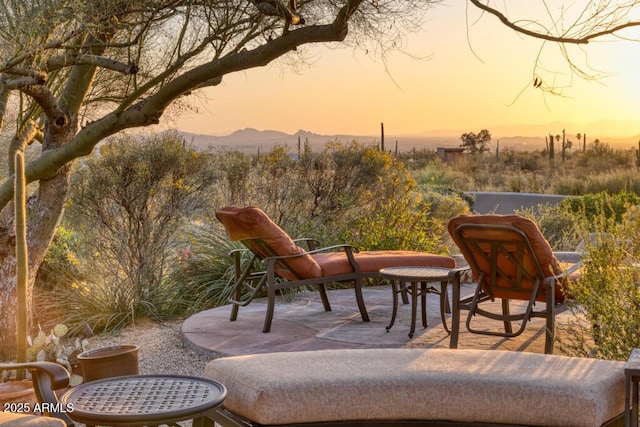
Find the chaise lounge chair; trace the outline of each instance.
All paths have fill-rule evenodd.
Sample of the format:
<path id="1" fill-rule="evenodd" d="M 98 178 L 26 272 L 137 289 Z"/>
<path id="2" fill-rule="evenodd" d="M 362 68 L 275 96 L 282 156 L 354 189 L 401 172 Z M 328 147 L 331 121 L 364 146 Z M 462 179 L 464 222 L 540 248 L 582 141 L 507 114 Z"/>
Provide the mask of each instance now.
<path id="1" fill-rule="evenodd" d="M 452 314 L 453 320 L 450 347 L 457 348 L 459 330 L 460 310 L 469 310 L 465 326 L 469 332 L 481 334 L 508 337 L 515 337 L 523 332 L 527 322 L 534 317 L 546 318 L 545 354 L 553 353 L 555 321 L 555 314 L 566 309 L 566 282 L 577 276 L 576 272 L 582 265 L 578 262 L 565 271 L 561 267 L 555 257 L 549 244 L 533 221 L 518 215 L 497 215 L 491 214 L 473 216 L 462 215 L 451 220 L 448 225 L 448 230 L 454 241 L 460 249 L 470 267 L 477 285 L 473 296 L 460 300 L 459 289 L 454 287 Z M 472 328 L 471 322 L 475 314 L 504 322 L 504 332 Z M 502 313 L 498 313 L 481 308 L 483 302 L 494 299 L 499 297 L 502 302 Z M 511 314 L 509 304 L 510 299 L 529 301 L 523 312 Z M 513 332 L 511 321 L 521 321 L 521 326 L 517 331 Z M 545 303 L 543 307 L 535 308 L 536 302 Z"/>
<path id="2" fill-rule="evenodd" d="M 230 300 L 233 305 L 230 320 L 236 320 L 239 307 L 247 305 L 266 288 L 268 305 L 262 332 L 269 333 L 275 308 L 276 292 L 283 289 L 313 285 L 318 287 L 325 311 L 331 311 L 324 284 L 334 282 L 354 282 L 355 293 L 358 306 L 363 321 L 370 321 L 362 295 L 362 278 L 379 278 L 379 269 L 395 266 L 429 266 L 449 268 L 455 268 L 455 260 L 451 257 L 412 251 L 363 251 L 346 244 L 320 248 L 318 242 L 312 239 L 293 240 L 260 209 L 256 207 L 239 207 L 231 206 L 223 208 L 216 212 L 216 216 L 225 228 L 230 239 L 242 242 L 253 254 L 248 262 L 242 263 L 242 250 L 232 251 L 235 268 L 235 281 Z M 256 271 L 255 267 L 256 261 L 261 261 L 264 267 Z M 297 244 L 306 242 L 309 249 L 305 250 Z"/>

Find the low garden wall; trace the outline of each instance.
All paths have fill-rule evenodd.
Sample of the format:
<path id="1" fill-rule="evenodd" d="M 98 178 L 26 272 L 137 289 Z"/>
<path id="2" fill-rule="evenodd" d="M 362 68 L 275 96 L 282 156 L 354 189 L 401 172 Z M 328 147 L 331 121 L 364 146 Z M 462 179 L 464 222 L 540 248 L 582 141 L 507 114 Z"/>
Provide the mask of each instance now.
<path id="1" fill-rule="evenodd" d="M 515 210 L 527 208 L 536 208 L 540 205 L 554 205 L 566 198 L 571 196 L 530 193 L 499 192 L 466 192 L 475 198 L 474 211 L 480 214 L 494 213 L 499 214 L 512 214 Z"/>

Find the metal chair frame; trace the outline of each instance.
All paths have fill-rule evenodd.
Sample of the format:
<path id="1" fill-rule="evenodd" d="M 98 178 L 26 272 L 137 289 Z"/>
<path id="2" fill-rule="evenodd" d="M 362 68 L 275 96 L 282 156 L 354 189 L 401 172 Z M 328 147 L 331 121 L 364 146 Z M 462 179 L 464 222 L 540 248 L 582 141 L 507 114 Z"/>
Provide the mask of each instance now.
<path id="1" fill-rule="evenodd" d="M 67 370 L 59 364 L 52 362 L 29 362 L 25 363 L 0 363 L 0 371 L 25 369 L 30 371 L 32 378 L 35 393 L 39 403 L 49 403 L 48 408 L 54 408 L 52 412 L 47 412 L 46 415 L 62 420 L 67 426 L 71 427 L 75 425 L 69 416 L 62 409 L 54 390 L 60 390 L 66 388 L 69 384 L 70 376 Z"/>
<path id="2" fill-rule="evenodd" d="M 454 238 L 470 267 L 477 276 L 477 283 L 473 296 L 460 300 L 460 287 L 454 287 L 453 304 L 453 321 L 450 348 L 457 348 L 459 332 L 460 310 L 468 310 L 466 325 L 467 330 L 473 333 L 511 338 L 519 335 L 524 331 L 527 322 L 536 317 L 546 318 L 545 354 L 553 353 L 555 322 L 555 315 L 567 308 L 566 302 L 558 304 L 555 299 L 555 282 L 564 280 L 581 267 L 580 263 L 575 264 L 563 274 L 546 277 L 533 248 L 525 233 L 514 226 L 481 224 L 462 224 L 454 230 Z M 504 322 L 504 332 L 476 329 L 471 325 L 474 315 L 479 315 Z M 527 305 L 522 313 L 510 314 L 509 299 L 501 297 L 507 292 L 511 298 L 527 301 Z M 501 298 L 502 314 L 486 310 L 480 307 L 481 303 L 487 301 L 494 301 L 496 297 Z M 496 235 L 490 231 L 503 231 L 503 240 L 484 236 Z M 522 321 L 519 329 L 513 332 L 512 321 Z M 536 301 L 544 300 L 545 308 L 536 309 Z M 481 232 L 472 233 L 475 237 L 465 235 L 466 230 L 475 230 Z M 525 261 L 534 267 L 530 273 L 525 267 Z M 533 285 L 529 289 L 521 285 L 527 281 Z M 480 261 L 486 263 L 487 268 L 481 268 Z M 506 266 L 512 267 L 513 273 L 508 272 Z"/>
<path id="3" fill-rule="evenodd" d="M 363 321 L 368 322 L 369 318 L 362 294 L 362 278 L 379 278 L 379 272 L 362 273 L 358 264 L 353 254 L 358 252 L 357 248 L 347 244 L 337 245 L 321 248 L 316 240 L 307 238 L 293 240 L 296 242 L 305 242 L 309 249 L 306 253 L 284 256 L 279 256 L 262 239 L 245 239 L 240 241 L 248 248 L 231 251 L 230 255 L 233 259 L 235 283 L 232 288 L 229 300 L 232 305 L 230 320 L 236 320 L 240 306 L 246 306 L 255 298 L 262 295 L 265 289 L 267 294 L 267 309 L 263 329 L 266 334 L 270 330 L 275 309 L 277 291 L 304 286 L 314 286 L 318 288 L 325 311 L 332 311 L 326 292 L 326 284 L 334 282 L 338 283 L 353 281 L 357 304 Z M 350 273 L 306 279 L 301 277 L 286 261 L 299 257 L 316 253 L 343 250 L 353 269 Z M 288 271 L 295 279 L 282 279 L 276 272 L 277 268 Z M 248 251 L 252 252 L 249 261 L 243 264 L 242 257 Z M 262 263 L 264 268 L 256 270 L 256 265 L 258 261 Z"/>

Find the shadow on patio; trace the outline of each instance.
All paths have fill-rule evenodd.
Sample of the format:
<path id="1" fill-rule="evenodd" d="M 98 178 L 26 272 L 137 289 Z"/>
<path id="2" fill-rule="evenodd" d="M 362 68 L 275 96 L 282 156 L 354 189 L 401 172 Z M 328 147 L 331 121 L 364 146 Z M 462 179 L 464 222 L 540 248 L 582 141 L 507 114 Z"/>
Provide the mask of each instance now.
<path id="1" fill-rule="evenodd" d="M 324 312 L 318 295 L 313 291 L 297 294 L 294 300 L 287 302 L 277 301 L 271 333 L 262 333 L 266 303 L 265 299 L 258 299 L 246 307 L 241 307 L 237 321 L 229 321 L 230 305 L 207 310 L 193 315 L 182 324 L 183 343 L 198 353 L 212 357 L 227 356 L 284 351 L 353 348 L 408 348 L 449 347 L 449 336 L 440 322 L 439 297 L 435 294 L 427 295 L 427 306 L 428 328 L 421 328 L 419 306 L 415 335 L 411 340 L 408 336 L 410 325 L 410 305 L 400 304 L 396 321 L 390 332 L 385 331 L 392 314 L 392 296 L 390 285 L 364 288 L 363 294 L 371 320 L 367 323 L 362 322 L 357 308 L 353 288 L 329 291 L 332 312 Z M 458 348 L 497 349 L 544 353 L 544 319 L 533 319 L 520 337 L 509 339 L 467 333 L 464 324 L 467 312 L 463 311 Z M 557 334 L 562 334 L 562 325 L 574 315 L 568 310 L 556 316 Z M 492 328 L 500 328 L 503 324 L 476 316 L 473 321 L 477 328 L 484 324 Z M 461 291 L 463 297 L 472 293 L 474 285 L 464 284 Z M 513 312 L 520 305 L 521 301 L 512 301 Z M 447 314 L 447 322 L 451 323 L 451 316 Z"/>

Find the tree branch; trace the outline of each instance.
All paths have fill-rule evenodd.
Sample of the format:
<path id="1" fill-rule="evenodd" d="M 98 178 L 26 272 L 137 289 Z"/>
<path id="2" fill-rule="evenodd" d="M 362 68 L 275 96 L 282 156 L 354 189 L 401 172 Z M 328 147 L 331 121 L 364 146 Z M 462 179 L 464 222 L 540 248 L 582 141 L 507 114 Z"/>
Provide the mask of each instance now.
<path id="1" fill-rule="evenodd" d="M 69 66 L 78 65 L 91 65 L 115 71 L 125 75 L 131 75 L 136 74 L 139 70 L 136 64 L 130 63 L 126 64 L 106 57 L 95 55 L 78 55 L 74 52 L 70 52 L 64 55 L 60 55 L 50 58 L 46 61 L 45 70 L 49 72 L 58 69 Z"/>
<path id="2" fill-rule="evenodd" d="M 158 123 L 166 107 L 172 102 L 197 87 L 214 83 L 225 74 L 263 66 L 304 44 L 343 41 L 347 34 L 349 20 L 363 0 L 350 0 L 339 12 L 332 24 L 311 26 L 298 28 L 251 50 L 236 52 L 195 67 L 165 84 L 154 94 L 122 111 L 117 110 L 87 125 L 79 131 L 71 142 L 62 146 L 42 151 L 41 155 L 26 166 L 27 182 L 51 178 L 66 164 L 77 158 L 90 154 L 97 143 L 121 130 Z M 13 196 L 12 176 L 0 186 L 0 207 L 5 206 Z"/>
<path id="3" fill-rule="evenodd" d="M 38 136 L 42 134 L 35 121 L 30 120 L 15 134 L 10 143 L 9 148 L 9 159 L 8 164 L 9 170 L 9 174 L 13 175 L 15 171 L 15 162 L 11 160 L 15 159 L 15 153 L 19 151 L 24 151 L 27 145 L 30 145 Z"/>
<path id="4" fill-rule="evenodd" d="M 634 21 L 630 21 L 599 31 L 587 34 L 581 37 L 556 36 L 549 33 L 543 33 L 532 31 L 517 25 L 501 12 L 483 3 L 479 0 L 470 0 L 473 5 L 482 10 L 496 17 L 507 27 L 517 32 L 536 38 L 559 43 L 580 44 L 586 44 L 595 39 L 608 35 L 612 35 L 622 30 L 640 26 L 640 22 Z"/>
<path id="5" fill-rule="evenodd" d="M 48 120 L 52 124 L 57 127 L 64 127 L 68 122 L 68 116 L 60 107 L 53 93 L 46 86 L 39 84 L 32 84 L 17 88 L 34 99 L 42 109 Z"/>

